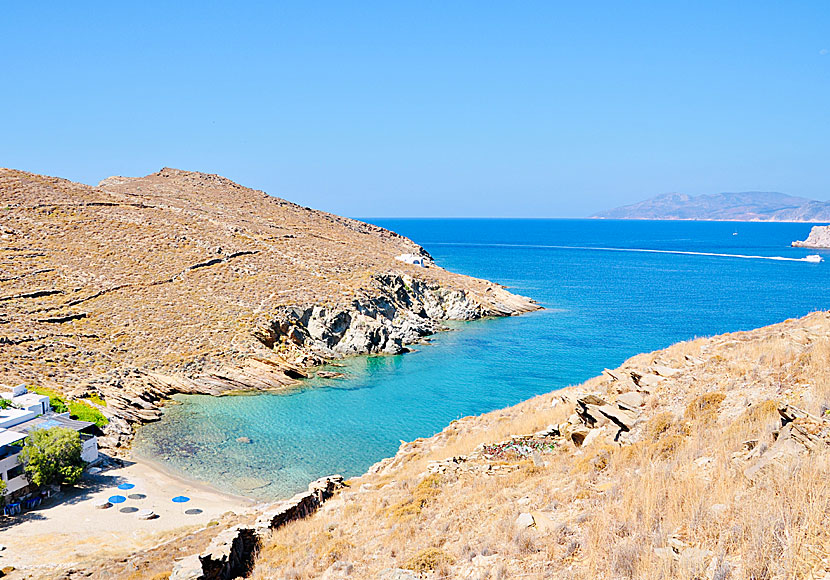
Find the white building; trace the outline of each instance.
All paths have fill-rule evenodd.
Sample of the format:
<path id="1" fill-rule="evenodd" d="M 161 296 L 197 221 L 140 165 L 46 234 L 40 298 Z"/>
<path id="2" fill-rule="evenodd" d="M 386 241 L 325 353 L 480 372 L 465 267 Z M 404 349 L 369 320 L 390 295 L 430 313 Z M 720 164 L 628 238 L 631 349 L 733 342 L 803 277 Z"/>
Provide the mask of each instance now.
<path id="1" fill-rule="evenodd" d="M 409 253 L 405 253 L 395 257 L 395 259 L 403 262 L 419 266 L 424 268 L 428 266 L 427 260 L 425 257 Z"/>
<path id="2" fill-rule="evenodd" d="M 37 416 L 33 411 L 14 408 L 10 408 L 6 409 L 0 409 L 0 429 L 6 429 L 33 419 Z"/>
<path id="3" fill-rule="evenodd" d="M 32 430 L 59 427 L 71 429 L 79 433 L 82 446 L 81 458 L 88 463 L 96 462 L 99 456 L 96 433 L 101 433 L 94 423 L 74 420 L 69 417 L 69 413 L 56 414 L 52 413 L 48 397 L 28 392 L 23 384 L 10 390 L 6 386 L 1 386 L 0 397 L 10 401 L 14 407 L 0 410 L 0 478 L 6 482 L 6 495 L 12 494 L 24 488 L 28 485 L 19 456 L 26 437 Z"/>
<path id="4" fill-rule="evenodd" d="M 25 434 L 4 429 L 0 429 L 0 477 L 6 484 L 6 494 L 11 494 L 27 486 L 28 482 L 23 471 L 23 467 L 19 460 L 19 454 L 22 449 L 21 445 L 26 436 Z"/>
<path id="5" fill-rule="evenodd" d="M 19 385 L 9 390 L 0 392 L 0 397 L 9 401 L 17 408 L 32 411 L 36 416 L 48 412 L 50 409 L 49 397 L 28 392 L 25 385 Z"/>

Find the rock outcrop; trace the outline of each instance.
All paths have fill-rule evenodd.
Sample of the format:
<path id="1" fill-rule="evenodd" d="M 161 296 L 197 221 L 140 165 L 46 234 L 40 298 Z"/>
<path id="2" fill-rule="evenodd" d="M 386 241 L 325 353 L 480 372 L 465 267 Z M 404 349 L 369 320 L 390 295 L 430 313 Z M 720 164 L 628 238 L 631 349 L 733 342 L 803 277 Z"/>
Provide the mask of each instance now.
<path id="1" fill-rule="evenodd" d="M 463 290 L 448 289 L 405 275 L 378 276 L 379 295 L 365 301 L 358 301 L 339 307 L 327 307 L 318 305 L 282 307 L 277 310 L 275 318 L 268 328 L 259 330 L 256 335 L 264 344 L 272 348 L 279 346 L 306 349 L 323 358 L 368 353 L 381 353 L 396 354 L 407 351 L 405 346 L 439 330 L 442 320 L 470 320 L 491 314 Z M 506 315 L 521 311 L 522 306 L 505 292 L 499 299 L 497 314 Z"/>
<path id="2" fill-rule="evenodd" d="M 798 455 L 830 451 L 830 420 L 810 414 L 789 404 L 783 404 L 778 409 L 782 423 L 780 429 L 772 433 L 772 442 L 747 441 L 744 445 L 744 452 L 735 454 L 734 458 L 750 463 L 743 472 L 748 479 L 755 481 L 768 469 L 774 466 L 785 467 L 788 462 Z"/>
<path id="3" fill-rule="evenodd" d="M 214 537 L 209 546 L 203 552 L 182 558 L 174 564 L 169 580 L 227 580 L 247 576 L 252 569 L 256 555 L 263 541 L 272 530 L 276 530 L 289 522 L 307 517 L 315 512 L 344 485 L 342 476 L 334 475 L 316 480 L 310 484 L 307 492 L 300 493 L 288 500 L 284 500 L 266 509 L 254 525 L 240 524 L 222 531 Z"/>
<path id="4" fill-rule="evenodd" d="M 830 226 L 813 226 L 807 238 L 802 241 L 793 241 L 791 245 L 795 247 L 815 248 L 819 249 L 824 248 L 830 248 Z"/>

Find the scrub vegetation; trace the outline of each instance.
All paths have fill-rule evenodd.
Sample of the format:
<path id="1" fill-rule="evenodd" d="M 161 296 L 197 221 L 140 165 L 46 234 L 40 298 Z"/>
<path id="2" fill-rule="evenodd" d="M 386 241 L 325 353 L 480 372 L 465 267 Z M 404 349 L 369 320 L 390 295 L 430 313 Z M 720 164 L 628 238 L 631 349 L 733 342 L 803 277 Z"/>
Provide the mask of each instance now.
<path id="1" fill-rule="evenodd" d="M 57 392 L 51 389 L 37 386 L 30 386 L 29 389 L 35 393 L 49 397 L 51 406 L 54 411 L 58 413 L 62 413 L 69 412 L 71 418 L 91 422 L 102 428 L 106 426 L 109 422 L 102 412 L 86 402 L 79 400 L 67 400 Z M 90 397 L 91 401 L 96 402 L 96 400 Z"/>
<path id="2" fill-rule="evenodd" d="M 20 456 L 27 478 L 38 487 L 53 484 L 64 484 L 71 485 L 79 482 L 85 464 L 81 458 L 82 446 L 79 434 L 73 430 L 59 427 L 55 427 L 48 429 L 36 429 L 27 436 Z"/>

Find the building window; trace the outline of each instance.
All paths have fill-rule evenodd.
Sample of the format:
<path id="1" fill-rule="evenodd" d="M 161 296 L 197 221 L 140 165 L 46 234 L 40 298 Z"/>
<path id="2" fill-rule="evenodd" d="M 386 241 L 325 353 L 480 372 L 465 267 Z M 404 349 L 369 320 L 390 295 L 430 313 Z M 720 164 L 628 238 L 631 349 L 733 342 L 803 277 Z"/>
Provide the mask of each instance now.
<path id="1" fill-rule="evenodd" d="M 20 476 L 24 474 L 23 465 L 17 465 L 8 470 L 7 475 L 8 481 L 16 477 Z"/>

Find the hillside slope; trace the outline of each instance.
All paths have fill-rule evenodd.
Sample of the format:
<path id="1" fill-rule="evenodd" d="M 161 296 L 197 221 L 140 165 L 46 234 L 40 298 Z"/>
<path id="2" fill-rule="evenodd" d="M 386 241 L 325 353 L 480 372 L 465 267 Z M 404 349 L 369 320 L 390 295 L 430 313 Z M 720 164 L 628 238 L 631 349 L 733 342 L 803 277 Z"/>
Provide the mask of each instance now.
<path id="1" fill-rule="evenodd" d="M 414 242 L 382 228 L 303 207 L 242 186 L 219 176 L 167 168 L 142 178 L 112 177 L 95 187 L 10 169 L 0 171 L 0 384 L 28 383 L 50 388 L 74 398 L 96 395 L 106 400 L 104 411 L 113 419 L 104 443 L 115 446 L 129 442 L 132 423 L 157 419 L 160 403 L 173 392 L 220 394 L 231 390 L 282 388 L 324 359 L 355 353 L 404 351 L 405 345 L 439 329 L 441 320 L 515 314 L 538 308 L 531 300 L 514 296 L 496 284 L 448 272 L 437 266 L 422 268 L 394 259 L 402 253 L 429 256 Z"/>
<path id="2" fill-rule="evenodd" d="M 743 192 L 741 193 L 723 193 L 694 196 L 676 193 L 665 194 L 640 202 L 597 213 L 590 217 L 612 219 L 693 220 L 821 222 L 830 221 L 830 202 L 824 202 L 773 192 Z"/>
<path id="3" fill-rule="evenodd" d="M 765 328 L 680 343 L 661 351 L 640 355 L 582 385 L 540 396 L 510 408 L 456 421 L 434 437 L 403 444 L 396 457 L 380 462 L 308 519 L 284 525 L 264 542 L 253 579 L 335 579 L 498 578 L 643 579 L 676 578 L 738 579 L 830 578 L 830 420 L 821 418 L 830 406 L 830 315 L 822 312 Z"/>

